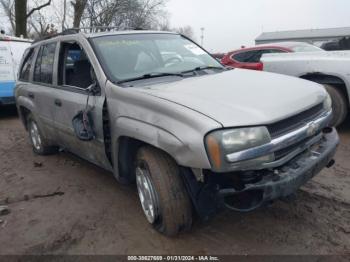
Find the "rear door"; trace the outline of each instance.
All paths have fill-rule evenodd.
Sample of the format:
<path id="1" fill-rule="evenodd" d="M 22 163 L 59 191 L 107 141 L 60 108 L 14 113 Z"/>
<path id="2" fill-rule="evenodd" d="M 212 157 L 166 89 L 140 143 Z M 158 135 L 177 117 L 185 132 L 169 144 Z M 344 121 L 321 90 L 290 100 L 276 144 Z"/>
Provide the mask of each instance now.
<path id="1" fill-rule="evenodd" d="M 56 50 L 58 45 L 56 41 L 51 43 L 44 44 L 36 48 L 36 59 L 34 64 L 33 75 L 30 87 L 26 89 L 28 90 L 27 96 L 32 100 L 35 105 L 36 109 L 36 116 L 40 119 L 36 119 L 40 122 L 40 126 L 44 130 L 46 138 L 55 141 L 57 140 L 57 133 L 54 126 L 54 113 L 55 109 L 54 104 L 54 99 L 52 94 L 52 90 L 55 85 L 56 79 L 54 79 L 54 69 L 57 63 Z"/>

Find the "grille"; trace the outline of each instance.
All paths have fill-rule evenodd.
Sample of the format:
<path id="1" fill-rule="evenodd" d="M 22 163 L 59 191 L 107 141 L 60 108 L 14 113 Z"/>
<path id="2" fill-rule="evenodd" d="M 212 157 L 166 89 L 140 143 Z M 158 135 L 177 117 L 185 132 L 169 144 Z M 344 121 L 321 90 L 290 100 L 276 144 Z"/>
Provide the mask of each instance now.
<path id="1" fill-rule="evenodd" d="M 278 122 L 267 126 L 268 129 L 272 138 L 275 138 L 294 130 L 297 129 L 302 126 L 307 122 L 309 122 L 316 118 L 322 113 L 323 113 L 323 104 L 319 104 L 303 112 L 291 117 Z"/>
<path id="2" fill-rule="evenodd" d="M 278 160 L 288 155 L 292 152 L 294 151 L 300 146 L 312 139 L 314 138 L 312 136 L 311 138 L 307 138 L 298 143 L 292 145 L 288 147 L 287 147 L 275 152 L 275 160 Z"/>

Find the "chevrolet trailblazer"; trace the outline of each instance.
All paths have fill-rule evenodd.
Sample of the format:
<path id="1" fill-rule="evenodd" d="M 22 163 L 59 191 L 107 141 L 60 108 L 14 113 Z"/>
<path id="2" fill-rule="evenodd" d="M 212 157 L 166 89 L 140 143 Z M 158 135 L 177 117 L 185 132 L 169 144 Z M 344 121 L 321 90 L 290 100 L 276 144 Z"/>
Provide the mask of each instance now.
<path id="1" fill-rule="evenodd" d="M 276 74 L 236 69 L 228 70 L 198 45 L 182 35 L 166 32 L 144 31 L 107 32 L 86 34 L 76 29 L 33 44 L 26 52 L 21 65 L 19 79 L 15 90 L 18 110 L 25 127 L 28 131 L 31 144 L 35 153 L 44 155 L 53 153 L 62 148 L 112 172 L 120 183 L 136 183 L 141 206 L 148 222 L 161 233 L 170 236 L 190 228 L 194 212 L 205 220 L 224 207 L 243 212 L 254 210 L 273 200 L 288 197 L 326 166 L 331 167 L 339 139 L 336 130 L 328 126 L 332 113 L 331 99 L 322 86 L 308 81 Z"/>

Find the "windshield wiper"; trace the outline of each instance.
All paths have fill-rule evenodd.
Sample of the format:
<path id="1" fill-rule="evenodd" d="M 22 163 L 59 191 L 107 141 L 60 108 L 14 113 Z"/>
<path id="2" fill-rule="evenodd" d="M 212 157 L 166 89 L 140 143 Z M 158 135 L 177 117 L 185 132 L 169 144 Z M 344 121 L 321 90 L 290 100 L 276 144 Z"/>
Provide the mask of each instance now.
<path id="1" fill-rule="evenodd" d="M 168 76 L 175 76 L 184 77 L 182 73 L 166 73 L 156 72 L 154 73 L 148 73 L 138 77 L 122 80 L 118 81 L 117 84 L 120 84 L 128 82 L 140 80 L 147 79 L 155 78 L 159 77 Z"/>
<path id="2" fill-rule="evenodd" d="M 211 69 L 224 70 L 222 71 L 226 70 L 227 70 L 227 69 L 223 67 L 213 66 L 199 66 L 201 67 L 197 67 L 193 69 L 184 71 L 180 73 L 184 74 L 192 72 L 200 71 L 208 69 Z"/>

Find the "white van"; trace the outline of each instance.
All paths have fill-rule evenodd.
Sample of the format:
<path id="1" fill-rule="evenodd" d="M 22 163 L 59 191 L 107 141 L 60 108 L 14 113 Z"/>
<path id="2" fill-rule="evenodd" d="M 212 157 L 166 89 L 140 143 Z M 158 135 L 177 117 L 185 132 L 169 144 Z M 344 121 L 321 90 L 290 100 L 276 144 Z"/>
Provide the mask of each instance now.
<path id="1" fill-rule="evenodd" d="M 31 41 L 30 40 L 14 37 L 4 35 L 0 35 L 0 105 L 15 104 L 14 92 L 14 88 L 17 78 L 18 68 L 25 49 L 31 45 Z"/>

